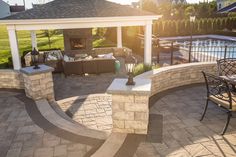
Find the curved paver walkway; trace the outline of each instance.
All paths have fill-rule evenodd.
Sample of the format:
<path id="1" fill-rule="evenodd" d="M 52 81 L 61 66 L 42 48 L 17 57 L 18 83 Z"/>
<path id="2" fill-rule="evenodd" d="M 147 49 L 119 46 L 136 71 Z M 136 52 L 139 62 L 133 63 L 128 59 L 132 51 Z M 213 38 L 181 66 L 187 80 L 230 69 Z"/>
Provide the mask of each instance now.
<path id="1" fill-rule="evenodd" d="M 75 121 L 87 127 L 92 129 L 104 131 L 110 133 L 112 129 L 112 118 L 111 99 L 111 95 L 105 94 L 91 94 L 89 95 L 73 97 L 57 101 L 58 106 L 70 117 Z"/>
<path id="2" fill-rule="evenodd" d="M 43 117 L 38 111 L 36 106 L 33 101 L 25 97 L 25 95 L 22 91 L 14 90 L 0 90 L 0 152 L 0 156 L 15 157 L 49 157 L 58 156 L 79 157 L 90 156 L 103 144 L 104 140 L 91 140 L 88 138 L 83 138 L 81 137 L 61 129 L 55 126 L 45 119 Z"/>

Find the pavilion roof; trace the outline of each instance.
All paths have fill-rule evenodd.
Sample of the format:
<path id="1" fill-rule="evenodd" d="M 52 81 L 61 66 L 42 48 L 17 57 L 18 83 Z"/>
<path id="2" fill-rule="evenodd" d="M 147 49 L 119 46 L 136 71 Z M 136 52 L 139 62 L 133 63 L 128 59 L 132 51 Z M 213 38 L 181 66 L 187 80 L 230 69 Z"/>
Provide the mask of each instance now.
<path id="1" fill-rule="evenodd" d="M 133 8 L 104 0 L 55 0 L 48 3 L 41 5 L 39 5 L 31 9 L 3 18 L 2 20 L 16 20 L 37 19 L 50 19 L 81 18 L 102 17 L 112 17 L 139 16 L 151 16 L 155 15 L 154 13 L 138 10 L 140 9 Z"/>

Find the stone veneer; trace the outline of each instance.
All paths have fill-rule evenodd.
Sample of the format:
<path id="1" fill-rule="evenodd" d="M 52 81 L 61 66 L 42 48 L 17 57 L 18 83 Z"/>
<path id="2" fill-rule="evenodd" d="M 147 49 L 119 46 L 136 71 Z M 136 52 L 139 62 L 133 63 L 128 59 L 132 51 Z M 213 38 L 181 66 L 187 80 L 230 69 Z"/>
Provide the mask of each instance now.
<path id="1" fill-rule="evenodd" d="M 64 44 L 65 53 L 68 54 L 76 55 L 77 54 L 86 53 L 91 51 L 93 46 L 92 45 L 93 40 L 92 33 L 92 29 L 90 28 L 84 28 L 80 29 L 65 29 L 63 30 Z M 84 49 L 80 49 L 74 50 L 71 49 L 70 40 L 71 38 L 77 39 L 79 38 L 84 39 L 86 40 L 85 47 Z"/>
<path id="2" fill-rule="evenodd" d="M 0 88 L 9 88 L 20 89 L 24 89 L 23 77 L 22 76 L 20 72 L 15 70 L 5 69 L 7 70 L 0 70 Z"/>
<path id="3" fill-rule="evenodd" d="M 200 62 L 196 63 L 193 63 L 183 64 L 172 66 L 164 67 L 150 71 L 149 71 L 138 76 L 135 78 L 148 78 L 152 80 L 152 92 L 151 96 L 165 90 L 181 86 L 198 83 L 202 83 L 204 82 L 204 78 L 202 74 L 202 71 L 209 72 L 207 73 L 217 74 L 217 66 L 216 62 L 207 62 L 205 63 Z"/>
<path id="4" fill-rule="evenodd" d="M 151 80 L 147 79 L 135 79 L 136 85 L 132 86 L 126 86 L 126 83 L 127 79 L 115 79 L 110 86 L 107 91 L 110 94 L 112 94 L 112 108 L 113 132 L 130 133 L 143 134 L 147 134 L 148 129 L 149 113 L 149 98 L 151 90 Z"/>
<path id="5" fill-rule="evenodd" d="M 29 67 L 23 68 L 20 70 L 23 74 L 24 83 L 26 96 L 33 99 L 33 100 L 46 99 L 50 101 L 53 101 L 54 99 L 54 92 L 53 85 L 52 72 L 54 69 L 48 66 L 44 65 L 40 65 L 40 69 L 33 69 L 33 67 Z"/>
<path id="6" fill-rule="evenodd" d="M 107 92 L 112 95 L 112 108 L 113 116 L 112 114 L 113 124 L 113 131 L 116 132 L 130 133 L 145 134 L 147 133 L 149 117 L 149 111 L 148 107 L 149 101 L 149 97 L 158 93 L 165 90 L 181 86 L 198 83 L 204 83 L 204 78 L 201 71 L 203 71 L 214 74 L 217 72 L 217 67 L 216 62 L 210 62 L 206 63 L 193 63 L 164 67 L 147 72 L 135 77 L 135 80 L 139 83 L 132 87 L 125 86 L 126 79 L 118 79 L 114 80 L 110 87 L 108 88 Z M 148 84 L 149 86 L 148 79 L 150 82 L 150 93 L 148 93 Z M 143 82 L 148 81 L 145 83 Z"/>

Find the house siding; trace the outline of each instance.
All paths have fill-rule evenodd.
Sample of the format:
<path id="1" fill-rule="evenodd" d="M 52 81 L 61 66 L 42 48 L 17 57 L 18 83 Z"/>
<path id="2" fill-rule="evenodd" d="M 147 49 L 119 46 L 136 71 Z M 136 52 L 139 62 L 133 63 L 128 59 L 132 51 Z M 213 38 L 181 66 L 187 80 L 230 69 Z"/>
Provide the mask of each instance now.
<path id="1" fill-rule="evenodd" d="M 11 15 L 10 10 L 10 6 L 5 2 L 1 0 L 0 1 L 0 18 L 1 18 Z"/>
<path id="2" fill-rule="evenodd" d="M 236 2 L 236 0 L 217 0 L 217 10 L 219 10 L 235 2 Z"/>

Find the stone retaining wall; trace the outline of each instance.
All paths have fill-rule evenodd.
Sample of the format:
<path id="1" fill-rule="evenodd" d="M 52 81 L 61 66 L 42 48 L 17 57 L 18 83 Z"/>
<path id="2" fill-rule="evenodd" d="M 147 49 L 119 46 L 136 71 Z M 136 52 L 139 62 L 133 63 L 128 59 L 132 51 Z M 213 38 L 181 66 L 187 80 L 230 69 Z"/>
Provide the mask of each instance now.
<path id="1" fill-rule="evenodd" d="M 53 68 L 45 66 L 46 65 L 40 65 L 41 69 L 33 70 L 31 70 L 32 74 L 30 73 L 25 73 L 24 70 L 27 69 L 31 69 L 34 67 L 22 68 L 20 71 L 7 69 L 1 70 L 0 71 L 0 88 L 15 89 L 24 89 L 27 96 L 33 99 L 33 100 L 46 99 L 50 101 L 54 101 L 54 94 L 53 83 L 52 74 Z M 39 71 L 43 71 L 41 72 L 39 74 Z"/>
<path id="2" fill-rule="evenodd" d="M 152 90 L 151 95 L 153 95 L 162 91 L 173 88 L 186 85 L 197 83 L 203 83 L 204 81 L 203 75 L 202 75 L 201 71 L 203 71 L 214 74 L 217 74 L 217 69 L 216 62 L 210 62 L 206 63 L 191 63 L 178 65 L 165 67 L 153 70 L 142 74 L 136 77 L 139 78 L 148 78 L 152 80 Z"/>
<path id="3" fill-rule="evenodd" d="M 6 69 L 2 70 L 0 70 L 0 88 L 7 88 L 20 89 L 24 89 L 24 85 L 23 78 L 20 72 L 15 70 L 8 69 L 4 70 Z"/>

